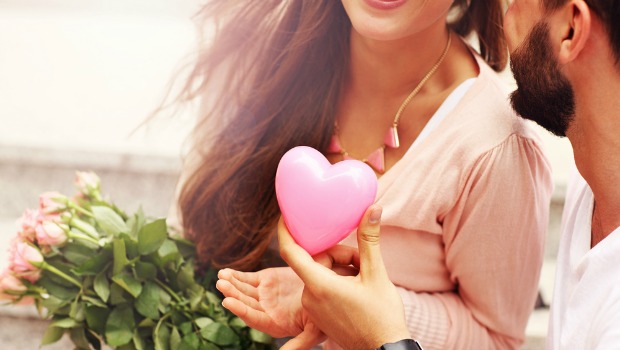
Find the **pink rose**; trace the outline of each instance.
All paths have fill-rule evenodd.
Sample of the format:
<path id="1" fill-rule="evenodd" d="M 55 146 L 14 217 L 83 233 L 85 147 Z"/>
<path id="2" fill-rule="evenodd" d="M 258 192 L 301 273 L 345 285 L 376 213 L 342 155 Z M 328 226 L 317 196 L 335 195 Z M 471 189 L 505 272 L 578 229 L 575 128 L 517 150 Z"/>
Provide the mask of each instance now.
<path id="1" fill-rule="evenodd" d="M 60 246 L 66 242 L 68 238 L 66 233 L 62 225 L 55 222 L 49 221 L 43 221 L 42 223 L 36 226 L 36 240 L 38 244 L 46 246 Z"/>
<path id="2" fill-rule="evenodd" d="M 17 222 L 17 225 L 19 229 L 19 236 L 25 240 L 33 243 L 36 235 L 35 228 L 39 224 L 40 220 L 40 214 L 38 210 L 34 210 L 26 209 L 20 218 Z"/>
<path id="3" fill-rule="evenodd" d="M 39 198 L 39 208 L 42 214 L 44 215 L 56 213 L 66 208 L 67 201 L 68 201 L 67 197 L 57 192 L 46 192 L 41 194 Z"/>
<path id="4" fill-rule="evenodd" d="M 14 301 L 18 300 L 21 294 L 27 290 L 27 287 L 22 283 L 20 279 L 11 274 L 9 270 L 5 270 L 0 276 L 0 300 L 7 300 Z M 19 304 L 29 304 L 35 301 L 31 298 L 27 297 L 21 299 Z"/>
<path id="5" fill-rule="evenodd" d="M 93 171 L 85 172 L 77 171 L 76 174 L 75 184 L 80 192 L 87 195 L 91 194 L 94 192 L 99 191 L 100 187 L 100 179 Z"/>
<path id="6" fill-rule="evenodd" d="M 26 279 L 33 283 L 34 283 L 40 278 L 40 265 L 44 260 L 40 251 L 28 243 L 23 241 L 13 241 L 9 253 L 9 270 L 12 271 L 15 276 Z"/>

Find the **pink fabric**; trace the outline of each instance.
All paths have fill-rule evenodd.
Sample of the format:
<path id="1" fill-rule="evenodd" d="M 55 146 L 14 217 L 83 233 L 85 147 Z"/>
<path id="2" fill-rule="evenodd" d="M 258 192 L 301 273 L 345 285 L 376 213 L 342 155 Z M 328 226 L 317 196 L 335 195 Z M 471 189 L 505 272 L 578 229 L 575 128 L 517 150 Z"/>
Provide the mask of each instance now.
<path id="1" fill-rule="evenodd" d="M 380 178 L 377 202 L 383 206 L 382 233 L 382 251 L 390 277 L 401 291 L 410 333 L 427 349 L 518 349 L 523 342 L 526 323 L 534 305 L 542 261 L 552 184 L 550 167 L 537 138 L 524 122 L 515 116 L 509 105 L 505 88 L 499 77 L 478 57 L 480 76 L 459 103 L 433 131 Z M 343 243 L 356 246 L 354 234 Z M 337 348 L 328 341 L 325 348 Z"/>

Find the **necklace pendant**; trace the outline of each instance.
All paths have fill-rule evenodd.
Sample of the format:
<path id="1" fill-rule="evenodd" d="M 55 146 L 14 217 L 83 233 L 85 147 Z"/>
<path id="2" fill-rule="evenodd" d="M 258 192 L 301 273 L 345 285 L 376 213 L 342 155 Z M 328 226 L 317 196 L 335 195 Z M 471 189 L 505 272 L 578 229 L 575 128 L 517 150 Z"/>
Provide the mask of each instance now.
<path id="1" fill-rule="evenodd" d="M 384 144 L 389 147 L 392 148 L 399 148 L 400 144 L 399 143 L 399 139 L 398 134 L 397 125 L 393 125 L 393 126 L 389 128 L 385 136 L 384 140 Z"/>
<path id="2" fill-rule="evenodd" d="M 384 147 L 382 146 L 370 154 L 365 161 L 368 165 L 369 165 L 376 171 L 380 174 L 383 174 L 385 171 L 385 164 Z"/>
<path id="3" fill-rule="evenodd" d="M 343 151 L 337 136 L 336 135 L 332 135 L 327 151 L 329 153 L 342 153 Z"/>

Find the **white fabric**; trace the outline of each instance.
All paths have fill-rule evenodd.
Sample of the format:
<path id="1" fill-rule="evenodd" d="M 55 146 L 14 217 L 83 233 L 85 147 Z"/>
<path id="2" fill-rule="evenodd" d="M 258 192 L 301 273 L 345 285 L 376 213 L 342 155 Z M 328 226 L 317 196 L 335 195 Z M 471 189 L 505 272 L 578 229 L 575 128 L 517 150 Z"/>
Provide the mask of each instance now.
<path id="1" fill-rule="evenodd" d="M 612 233 L 591 249 L 591 221 L 593 209 L 593 193 L 583 178 L 576 171 L 568 187 L 562 222 L 562 232 L 558 257 L 555 287 L 551 310 L 549 330 L 547 338 L 547 349 L 557 350 L 574 349 L 601 350 L 620 349 L 620 227 L 615 229 Z"/>
<path id="2" fill-rule="evenodd" d="M 433 130 L 438 126 L 448 114 L 452 111 L 475 82 L 477 78 L 469 78 L 462 82 L 458 87 L 454 89 L 437 110 L 432 117 L 431 117 L 410 148 L 415 147 L 419 143 Z"/>

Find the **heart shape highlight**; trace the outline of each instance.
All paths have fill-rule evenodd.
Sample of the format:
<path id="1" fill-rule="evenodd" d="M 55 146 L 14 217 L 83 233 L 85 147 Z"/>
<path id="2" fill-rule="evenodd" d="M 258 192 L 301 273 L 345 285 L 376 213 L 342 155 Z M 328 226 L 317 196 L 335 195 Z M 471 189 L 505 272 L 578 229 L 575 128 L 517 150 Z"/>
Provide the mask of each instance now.
<path id="1" fill-rule="evenodd" d="M 277 171 L 275 181 L 277 199 L 285 222 L 294 240 L 310 254 L 315 255 L 333 246 L 348 236 L 358 225 L 365 211 L 375 200 L 377 189 L 377 179 L 373 170 L 366 164 L 357 160 L 344 160 L 333 165 L 319 152 L 311 147 L 299 146 L 290 150 L 281 158 Z"/>

